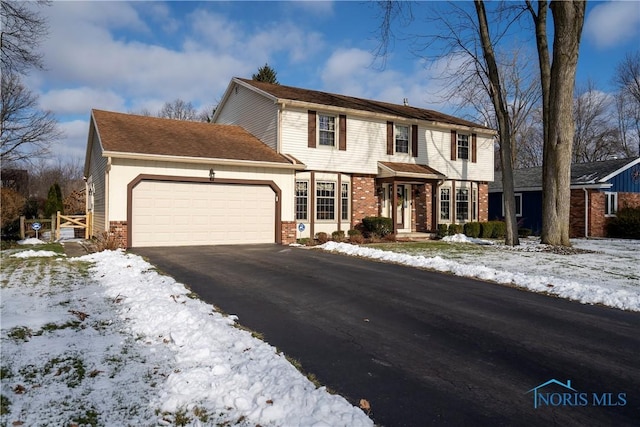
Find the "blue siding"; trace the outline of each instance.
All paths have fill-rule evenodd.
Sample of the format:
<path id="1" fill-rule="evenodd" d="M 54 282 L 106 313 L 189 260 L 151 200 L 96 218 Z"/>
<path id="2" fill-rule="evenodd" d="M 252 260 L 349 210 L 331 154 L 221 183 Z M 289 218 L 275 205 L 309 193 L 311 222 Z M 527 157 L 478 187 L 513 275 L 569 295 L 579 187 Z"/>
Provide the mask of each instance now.
<path id="1" fill-rule="evenodd" d="M 518 218 L 519 228 L 526 228 L 531 229 L 534 234 L 539 235 L 541 231 L 542 223 L 542 191 L 531 191 L 529 192 L 516 192 L 522 195 L 522 216 Z M 489 204 L 489 220 L 503 219 L 502 208 L 502 193 L 490 193 L 488 202 Z"/>
<path id="2" fill-rule="evenodd" d="M 613 177 L 612 179 L 607 182 L 613 184 L 613 187 L 606 191 L 619 192 L 627 192 L 640 193 L 640 176 L 634 179 L 633 174 L 640 175 L 640 164 L 638 164 Z"/>

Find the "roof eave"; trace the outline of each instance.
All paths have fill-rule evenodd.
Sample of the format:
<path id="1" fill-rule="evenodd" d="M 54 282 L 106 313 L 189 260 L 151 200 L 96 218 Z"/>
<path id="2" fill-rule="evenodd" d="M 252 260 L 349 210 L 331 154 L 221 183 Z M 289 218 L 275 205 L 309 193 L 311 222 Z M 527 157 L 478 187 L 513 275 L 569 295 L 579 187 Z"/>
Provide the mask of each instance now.
<path id="1" fill-rule="evenodd" d="M 604 177 L 599 180 L 600 182 L 604 182 L 609 180 L 617 175 L 634 166 L 640 163 L 640 157 L 639 157 L 634 160 L 631 161 L 624 166 Z"/>
<path id="2" fill-rule="evenodd" d="M 302 164 L 285 163 L 253 160 L 243 160 L 218 158 L 198 157 L 178 156 L 151 154 L 135 153 L 111 151 L 103 151 L 102 156 L 123 159 L 154 161 L 177 162 L 196 164 L 221 165 L 251 167 L 261 167 L 277 169 L 305 170 L 306 165 Z"/>

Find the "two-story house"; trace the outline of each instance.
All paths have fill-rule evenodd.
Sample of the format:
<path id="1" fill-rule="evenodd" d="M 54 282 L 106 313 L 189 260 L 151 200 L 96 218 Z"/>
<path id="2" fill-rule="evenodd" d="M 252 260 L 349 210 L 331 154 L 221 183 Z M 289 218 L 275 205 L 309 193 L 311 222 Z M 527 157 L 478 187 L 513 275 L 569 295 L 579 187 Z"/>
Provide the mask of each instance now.
<path id="1" fill-rule="evenodd" d="M 436 231 L 437 224 L 488 220 L 488 182 L 493 180 L 494 131 L 474 123 L 430 110 L 352 97 L 238 78 L 233 78 L 213 118 L 215 123 L 240 125 L 274 150 L 305 165 L 304 169 L 295 172 L 295 220 L 298 237 L 310 237 L 319 232 L 345 231 L 358 225 L 364 217 L 380 215 L 393 218 L 395 233 Z"/>
<path id="2" fill-rule="evenodd" d="M 393 219 L 395 233 L 435 231 L 438 224 L 488 220 L 488 183 L 493 180 L 493 130 L 464 120 L 429 110 L 243 79 L 233 78 L 214 116 L 214 124 L 181 121 L 92 110 L 85 165 L 87 188 L 87 208 L 94 216 L 92 235 L 112 234 L 123 247 L 251 243 L 293 243 L 297 238 L 311 237 L 320 232 L 346 231 L 358 226 L 364 217 L 382 215 Z"/>

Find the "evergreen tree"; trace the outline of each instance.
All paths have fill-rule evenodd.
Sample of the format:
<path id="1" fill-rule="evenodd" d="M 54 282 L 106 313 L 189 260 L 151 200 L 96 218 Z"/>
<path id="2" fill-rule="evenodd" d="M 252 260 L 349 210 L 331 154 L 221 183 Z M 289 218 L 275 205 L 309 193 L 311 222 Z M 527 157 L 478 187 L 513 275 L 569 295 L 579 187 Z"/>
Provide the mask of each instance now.
<path id="1" fill-rule="evenodd" d="M 51 186 L 49 190 L 47 200 L 45 204 L 44 212 L 46 217 L 48 217 L 57 213 L 57 210 L 64 214 L 64 209 L 62 193 L 61 188 L 57 182 Z"/>
<path id="2" fill-rule="evenodd" d="M 252 75 L 252 80 L 257 81 L 270 83 L 275 84 L 280 84 L 277 79 L 277 72 L 266 63 L 265 65 L 259 68 L 257 73 Z"/>

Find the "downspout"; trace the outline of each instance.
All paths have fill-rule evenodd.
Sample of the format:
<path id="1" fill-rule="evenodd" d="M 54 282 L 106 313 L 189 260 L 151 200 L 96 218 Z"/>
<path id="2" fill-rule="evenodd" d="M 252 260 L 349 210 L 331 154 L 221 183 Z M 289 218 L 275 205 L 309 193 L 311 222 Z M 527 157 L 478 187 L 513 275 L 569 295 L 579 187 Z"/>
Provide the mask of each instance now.
<path id="1" fill-rule="evenodd" d="M 587 188 L 583 188 L 585 196 L 585 238 L 589 238 L 589 222 L 588 224 L 589 218 L 589 194 Z"/>

